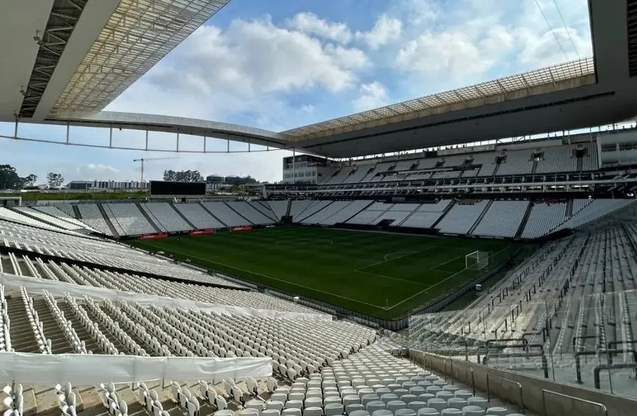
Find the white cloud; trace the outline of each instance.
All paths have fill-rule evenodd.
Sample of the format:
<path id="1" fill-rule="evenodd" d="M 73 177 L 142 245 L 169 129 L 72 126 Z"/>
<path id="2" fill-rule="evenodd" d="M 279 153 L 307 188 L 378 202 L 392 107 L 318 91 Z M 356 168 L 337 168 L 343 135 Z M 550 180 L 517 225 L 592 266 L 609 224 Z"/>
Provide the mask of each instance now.
<path id="1" fill-rule="evenodd" d="M 573 43 L 574 43 L 580 56 L 588 56 L 592 55 L 591 44 L 586 40 L 573 28 L 560 28 L 545 32 L 539 36 L 535 33 L 528 30 L 523 30 L 518 33 L 519 41 L 521 46 L 520 57 L 520 61 L 525 64 L 535 64 L 540 67 L 549 65 L 564 61 L 577 59 L 576 51 L 574 50 Z M 557 44 L 558 40 L 561 48 Z"/>
<path id="2" fill-rule="evenodd" d="M 338 22 L 329 22 L 326 20 L 319 18 L 316 14 L 308 12 L 297 13 L 292 19 L 290 19 L 288 24 L 292 28 L 305 33 L 315 35 L 322 38 L 344 44 L 349 42 L 352 38 L 352 34 L 349 28 L 346 24 Z"/>
<path id="3" fill-rule="evenodd" d="M 360 90 L 360 96 L 353 101 L 354 109 L 359 112 L 383 106 L 388 103 L 388 98 L 386 89 L 379 81 L 373 81 L 373 82 L 361 85 Z"/>
<path id="4" fill-rule="evenodd" d="M 455 32 L 426 33 L 415 39 L 406 43 L 399 51 L 397 58 L 397 64 L 400 69 L 407 72 L 438 73 L 454 77 L 460 77 L 472 73 L 480 73 L 489 68 L 488 62 L 482 55 L 477 45 L 464 33 L 453 31 Z"/>
<path id="5" fill-rule="evenodd" d="M 377 49 L 382 46 L 384 46 L 399 39 L 402 31 L 402 22 L 396 18 L 393 18 L 383 14 L 378 19 L 370 31 L 366 32 L 357 32 L 356 37 L 364 42 L 372 49 Z"/>
<path id="6" fill-rule="evenodd" d="M 293 113 L 308 114 L 290 106 L 285 99 L 288 94 L 309 92 L 315 89 L 323 94 L 336 94 L 359 85 L 358 72 L 368 65 L 368 58 L 362 50 L 322 41 L 303 32 L 275 25 L 268 19 L 246 21 L 238 19 L 232 22 L 228 29 L 223 31 L 213 26 L 203 26 L 184 42 L 170 57 L 155 68 L 114 103 L 110 108 L 122 111 L 141 111 L 195 117 L 226 120 L 230 117 L 244 114 L 252 120 L 246 123 L 274 129 L 295 125 Z"/>
<path id="7" fill-rule="evenodd" d="M 97 163 L 89 163 L 78 166 L 73 173 L 69 175 L 75 178 L 79 177 L 85 180 L 92 180 L 96 179 L 101 180 L 117 180 L 128 179 L 129 177 L 128 173 L 124 173 L 119 169 L 107 164 Z"/>

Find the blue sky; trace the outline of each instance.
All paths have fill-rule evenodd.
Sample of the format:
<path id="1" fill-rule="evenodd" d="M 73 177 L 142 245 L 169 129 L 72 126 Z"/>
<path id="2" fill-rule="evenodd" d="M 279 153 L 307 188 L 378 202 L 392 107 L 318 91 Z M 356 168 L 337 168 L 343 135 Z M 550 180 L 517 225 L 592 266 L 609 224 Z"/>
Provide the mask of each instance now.
<path id="1" fill-rule="evenodd" d="M 113 102 L 107 110 L 155 113 L 225 121 L 278 131 L 441 91 L 591 55 L 590 32 L 586 0 L 293 0 L 232 0 L 228 5 Z M 67 179 L 135 179 L 139 173 L 131 159 L 139 157 L 167 157 L 163 154 L 92 149 L 68 146 L 21 143 L 0 140 L 3 162 L 15 165 L 23 176 L 33 171 L 43 179 L 47 171 L 61 171 Z M 263 180 L 280 180 L 282 151 L 267 153 L 224 155 L 176 155 L 177 159 L 154 162 L 148 166 L 148 177 L 160 179 L 163 169 L 199 169 L 202 174 L 251 175 Z M 20 135 L 41 138 L 63 137 L 63 129 L 47 127 L 25 127 Z M 104 133 L 79 129 L 71 135 L 85 136 L 88 142 Z M 118 142 L 139 141 L 143 133 L 119 136 Z M 13 126 L 0 124 L 0 134 L 7 134 Z"/>

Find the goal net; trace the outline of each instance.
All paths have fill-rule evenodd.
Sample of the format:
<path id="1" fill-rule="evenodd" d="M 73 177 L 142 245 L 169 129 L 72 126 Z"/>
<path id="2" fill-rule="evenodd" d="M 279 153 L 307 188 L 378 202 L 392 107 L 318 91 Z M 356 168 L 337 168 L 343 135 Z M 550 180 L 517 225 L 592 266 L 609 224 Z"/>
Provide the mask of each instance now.
<path id="1" fill-rule="evenodd" d="M 489 260 L 488 252 L 478 250 L 473 252 L 469 253 L 465 256 L 465 265 L 466 269 L 475 270 L 480 270 L 488 266 Z"/>

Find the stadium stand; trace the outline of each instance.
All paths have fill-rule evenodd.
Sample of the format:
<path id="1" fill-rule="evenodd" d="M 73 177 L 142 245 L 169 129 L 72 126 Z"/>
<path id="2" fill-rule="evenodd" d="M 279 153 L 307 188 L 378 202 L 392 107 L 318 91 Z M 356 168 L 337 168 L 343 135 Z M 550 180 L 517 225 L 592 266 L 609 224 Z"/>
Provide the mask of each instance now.
<path id="1" fill-rule="evenodd" d="M 481 217 L 487 208 L 488 208 L 491 201 L 484 200 L 480 201 L 472 201 L 460 201 L 456 202 L 442 219 L 436 226 L 442 233 L 455 234 L 468 234 Z"/>
<path id="2" fill-rule="evenodd" d="M 111 230 L 107 222 L 107 221 L 100 211 L 100 210 L 97 204 L 78 204 L 76 205 L 81 216 L 81 220 L 85 223 L 92 228 L 97 230 L 102 234 L 116 237 L 121 234 L 116 233 L 115 227 Z"/>
<path id="3" fill-rule="evenodd" d="M 101 204 L 108 218 L 115 228 L 119 235 L 137 235 L 154 233 L 158 231 L 146 218 L 139 209 L 137 205 L 132 203 L 108 203 L 104 204 Z"/>
<path id="4" fill-rule="evenodd" d="M 425 203 L 421 205 L 410 215 L 402 222 L 401 226 L 413 228 L 432 228 L 435 223 L 439 220 L 451 203 L 451 200 L 441 200 L 435 203 Z"/>
<path id="5" fill-rule="evenodd" d="M 392 156 L 388 158 L 366 159 L 359 162 L 351 162 L 346 166 L 331 168 L 332 174 L 324 175 L 321 184 L 346 186 L 361 183 L 373 183 L 393 181 L 435 181 L 462 178 L 480 178 L 536 174 L 541 175 L 559 173 L 589 172 L 599 169 L 597 143 L 588 136 L 573 136 L 570 143 L 557 139 L 549 139 L 523 143 L 509 143 L 482 147 L 439 151 L 437 155 L 423 154 L 419 156 L 415 154 L 400 157 Z"/>
<path id="6" fill-rule="evenodd" d="M 387 226 L 388 225 L 396 226 L 400 224 L 416 210 L 421 204 L 415 204 L 405 203 L 403 204 L 395 204 L 376 219 L 377 222 L 387 222 Z"/>
<path id="7" fill-rule="evenodd" d="M 203 202 L 202 205 L 208 212 L 227 226 L 232 227 L 244 225 L 251 225 L 250 221 L 239 214 L 223 202 Z"/>
<path id="8" fill-rule="evenodd" d="M 579 383 L 594 384 L 593 371 L 596 366 L 618 364 L 613 370 L 614 391 L 624 393 L 635 386 L 628 376 L 635 363 L 630 347 L 635 341 L 631 328 L 637 323 L 633 310 L 637 305 L 635 271 L 637 228 L 631 223 L 607 221 L 574 235 L 547 244 L 515 269 L 486 296 L 481 297 L 465 309 L 453 312 L 417 315 L 410 321 L 410 342 L 445 355 L 464 355 L 468 344 L 473 351 L 486 354 L 481 362 L 495 367 L 547 374 L 549 370 L 556 372 L 556 377 L 562 381 L 577 379 Z M 525 360 L 515 360 L 521 335 L 534 349 Z M 550 352 L 534 350 L 545 343 L 549 344 Z M 613 348 L 612 357 L 604 354 L 606 347 Z M 585 360 L 587 355 L 597 355 L 601 359 Z M 497 343 L 498 347 L 490 350 L 488 345 Z M 547 362 L 548 354 L 552 354 L 551 363 Z"/>
<path id="9" fill-rule="evenodd" d="M 67 213 L 61 210 L 56 206 L 34 206 L 33 208 L 48 215 L 62 220 L 68 223 L 75 224 L 81 228 L 88 229 L 92 231 L 96 231 L 87 226 L 84 222 L 78 220 L 73 216 L 68 215 Z"/>
<path id="10" fill-rule="evenodd" d="M 198 229 L 219 228 L 224 228 L 226 224 L 224 224 L 214 217 L 199 203 L 179 203 L 173 205 L 186 219 Z"/>
<path id="11" fill-rule="evenodd" d="M 529 205 L 529 201 L 494 201 L 478 225 L 472 233 L 473 235 L 484 236 L 506 237 L 513 238 L 517 233 Z"/>
<path id="12" fill-rule="evenodd" d="M 230 208 L 238 213 L 242 217 L 248 220 L 251 224 L 258 225 L 262 225 L 271 224 L 275 221 L 273 219 L 268 217 L 261 212 L 245 201 L 230 201 L 226 203 Z"/>
<path id="13" fill-rule="evenodd" d="M 153 219 L 154 223 L 158 225 L 162 231 L 172 232 L 192 230 L 192 228 L 183 218 L 176 213 L 171 205 L 165 202 L 148 202 L 143 204 L 139 204 L 140 208 L 145 211 L 147 215 Z"/>
<path id="14" fill-rule="evenodd" d="M 272 211 L 275 215 L 277 220 L 280 221 L 284 216 L 288 215 L 290 202 L 289 200 L 283 200 L 281 201 L 276 200 L 272 201 L 266 201 Z"/>
<path id="15" fill-rule="evenodd" d="M 567 202 L 535 202 L 532 207 L 524 230 L 521 234 L 522 238 L 526 238 L 530 239 L 542 237 L 550 232 L 565 221 Z"/>
<path id="16" fill-rule="evenodd" d="M 320 211 L 324 209 L 334 201 L 327 200 L 314 200 L 309 202 L 301 212 L 300 210 L 296 217 L 298 222 L 302 222 L 306 219 L 316 214 Z"/>
<path id="17" fill-rule="evenodd" d="M 71 222 L 63 218 L 64 214 L 60 215 L 53 212 L 53 215 L 50 215 L 33 208 L 25 207 L 15 207 L 14 210 L 24 215 L 65 230 L 74 231 L 79 231 L 84 230 L 91 231 L 86 225 L 75 222 Z"/>
<path id="18" fill-rule="evenodd" d="M 374 202 L 348 221 L 346 221 L 350 224 L 363 225 L 376 225 L 382 220 L 382 216 L 392 208 L 395 204 L 389 204 L 381 202 Z"/>

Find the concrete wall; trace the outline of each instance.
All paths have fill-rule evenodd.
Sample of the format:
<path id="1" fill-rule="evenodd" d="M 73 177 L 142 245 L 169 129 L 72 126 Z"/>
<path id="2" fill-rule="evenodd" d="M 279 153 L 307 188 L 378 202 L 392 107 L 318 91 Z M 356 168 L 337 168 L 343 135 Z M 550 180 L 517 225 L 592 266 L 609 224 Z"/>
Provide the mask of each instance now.
<path id="1" fill-rule="evenodd" d="M 424 367 L 452 377 L 466 384 L 500 399 L 523 407 L 536 414 L 550 416 L 574 415 L 581 416 L 598 416 L 602 415 L 617 416 L 637 415 L 637 401 L 632 400 L 581 387 L 557 383 L 544 379 L 530 377 L 512 372 L 489 368 L 482 365 L 429 353 L 417 351 L 410 351 L 410 357 Z M 561 395 L 572 396 L 581 400 L 560 396 Z"/>

